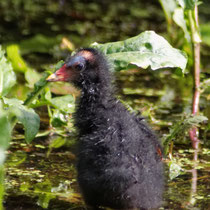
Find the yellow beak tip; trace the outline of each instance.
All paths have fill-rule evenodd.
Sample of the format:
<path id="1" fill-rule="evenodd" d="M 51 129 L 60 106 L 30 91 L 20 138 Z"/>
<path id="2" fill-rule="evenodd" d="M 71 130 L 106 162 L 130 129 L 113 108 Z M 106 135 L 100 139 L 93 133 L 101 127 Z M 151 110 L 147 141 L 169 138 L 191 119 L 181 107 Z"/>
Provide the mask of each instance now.
<path id="1" fill-rule="evenodd" d="M 52 81 L 56 81 L 57 77 L 55 73 L 53 74 L 52 74 L 45 79 L 50 82 Z"/>

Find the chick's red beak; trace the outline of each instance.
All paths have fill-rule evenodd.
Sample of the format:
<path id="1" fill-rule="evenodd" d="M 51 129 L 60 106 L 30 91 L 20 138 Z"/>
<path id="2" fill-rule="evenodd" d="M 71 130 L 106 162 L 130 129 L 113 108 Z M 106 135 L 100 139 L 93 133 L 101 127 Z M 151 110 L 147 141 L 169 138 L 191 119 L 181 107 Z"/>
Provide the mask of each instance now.
<path id="1" fill-rule="evenodd" d="M 61 81 L 68 81 L 69 77 L 70 77 L 69 73 L 71 72 L 67 71 L 66 64 L 63 65 L 63 66 L 54 73 L 49 76 L 46 80 L 50 82 Z"/>

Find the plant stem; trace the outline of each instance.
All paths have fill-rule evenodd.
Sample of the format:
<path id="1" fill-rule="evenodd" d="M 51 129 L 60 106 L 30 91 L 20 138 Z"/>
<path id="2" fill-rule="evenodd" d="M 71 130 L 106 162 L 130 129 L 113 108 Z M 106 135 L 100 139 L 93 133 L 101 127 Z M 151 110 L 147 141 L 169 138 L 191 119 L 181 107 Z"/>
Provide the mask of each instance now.
<path id="1" fill-rule="evenodd" d="M 191 29 L 191 33 L 193 49 L 194 65 L 194 93 L 193 98 L 192 113 L 193 115 L 197 115 L 199 112 L 199 106 L 200 92 L 199 87 L 200 89 L 200 40 L 198 29 L 199 29 L 198 14 L 198 8 L 196 4 L 195 6 L 193 15 L 191 10 L 190 12 L 189 10 L 189 17 Z M 197 128 L 195 127 L 194 127 L 190 129 L 189 134 L 192 144 L 193 148 L 196 149 L 197 149 L 199 145 L 198 132 Z"/>
<path id="2" fill-rule="evenodd" d="M 30 105 L 33 101 L 41 92 L 47 85 L 48 83 L 46 80 L 46 79 L 49 75 L 48 71 L 47 73 L 46 71 L 44 75 L 35 85 L 35 89 L 34 87 L 33 93 L 32 91 L 30 94 L 24 102 L 24 105 L 28 107 L 30 106 Z"/>

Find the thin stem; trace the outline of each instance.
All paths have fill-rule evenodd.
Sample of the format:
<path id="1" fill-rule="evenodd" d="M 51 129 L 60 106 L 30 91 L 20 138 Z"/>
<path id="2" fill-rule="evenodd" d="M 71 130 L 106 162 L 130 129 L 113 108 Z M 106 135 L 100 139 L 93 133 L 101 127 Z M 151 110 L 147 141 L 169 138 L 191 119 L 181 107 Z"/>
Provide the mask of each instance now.
<path id="1" fill-rule="evenodd" d="M 24 102 L 24 105 L 28 107 L 29 107 L 35 98 L 37 98 L 37 97 L 41 92 L 48 84 L 48 81 L 47 83 L 46 79 L 49 75 L 48 71 L 47 73 L 46 71 L 44 75 L 35 85 L 35 87 L 33 91 Z"/>
<path id="2" fill-rule="evenodd" d="M 193 42 L 194 52 L 194 83 L 195 89 L 193 103 L 192 113 L 194 114 L 198 114 L 199 110 L 199 106 L 200 90 L 199 91 L 200 85 L 200 42 L 197 42 L 194 38 Z M 194 14 L 195 24 L 196 24 L 195 28 L 197 28 L 199 27 L 198 18 L 198 13 L 197 4 L 195 7 Z M 196 31 L 195 32 L 196 34 Z"/>
<path id="3" fill-rule="evenodd" d="M 192 43 L 193 47 L 194 68 L 194 93 L 193 98 L 192 113 L 193 115 L 197 115 L 199 112 L 199 108 L 200 92 L 199 87 L 200 89 L 200 42 L 198 28 L 199 30 L 198 14 L 198 10 L 197 5 L 195 5 L 194 12 L 193 14 L 192 11 L 189 11 L 189 18 L 191 30 Z M 194 127 L 189 131 L 189 135 L 192 142 L 193 148 L 196 149 L 199 147 L 198 131 L 196 127 Z"/>

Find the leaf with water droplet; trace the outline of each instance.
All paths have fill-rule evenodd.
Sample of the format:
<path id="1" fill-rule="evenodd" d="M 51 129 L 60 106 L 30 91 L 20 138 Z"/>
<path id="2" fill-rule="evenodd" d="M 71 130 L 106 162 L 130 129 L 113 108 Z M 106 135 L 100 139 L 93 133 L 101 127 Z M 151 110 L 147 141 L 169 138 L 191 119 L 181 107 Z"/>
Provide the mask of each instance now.
<path id="1" fill-rule="evenodd" d="M 118 71 L 119 70 L 130 68 L 137 66 L 145 69 L 149 67 L 153 70 L 164 68 L 180 68 L 184 72 L 187 62 L 187 57 L 185 53 L 179 50 L 174 48 L 162 37 L 158 35 L 153 31 L 145 31 L 139 35 L 128 39 L 123 41 L 113 42 L 102 44 L 94 43 L 90 46 L 98 49 L 104 53 L 114 65 L 114 69 Z"/>

